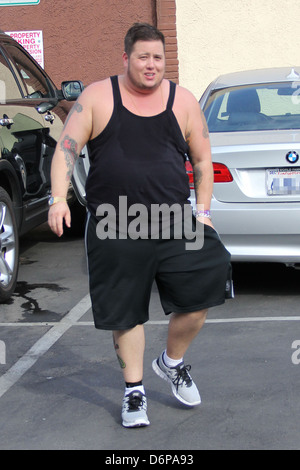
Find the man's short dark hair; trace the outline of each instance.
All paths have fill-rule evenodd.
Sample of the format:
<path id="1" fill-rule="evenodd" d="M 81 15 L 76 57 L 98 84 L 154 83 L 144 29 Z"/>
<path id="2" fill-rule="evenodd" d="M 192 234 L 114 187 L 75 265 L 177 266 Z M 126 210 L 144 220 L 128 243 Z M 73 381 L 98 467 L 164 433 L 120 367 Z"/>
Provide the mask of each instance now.
<path id="1" fill-rule="evenodd" d="M 153 26 L 147 23 L 134 23 L 132 27 L 128 31 L 125 37 L 124 44 L 124 49 L 129 57 L 131 53 L 134 45 L 137 41 L 147 41 L 160 40 L 165 48 L 165 39 L 163 33 Z"/>

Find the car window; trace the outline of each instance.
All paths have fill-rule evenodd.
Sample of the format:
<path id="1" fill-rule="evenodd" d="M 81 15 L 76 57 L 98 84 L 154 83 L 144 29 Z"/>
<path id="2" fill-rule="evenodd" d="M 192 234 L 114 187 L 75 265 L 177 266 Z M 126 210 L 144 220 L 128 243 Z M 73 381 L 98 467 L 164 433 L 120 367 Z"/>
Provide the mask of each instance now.
<path id="1" fill-rule="evenodd" d="M 260 85 L 228 88 L 212 92 L 207 101 L 204 107 L 204 111 L 210 132 L 227 132 L 257 130 L 267 130 L 300 128 L 300 81 L 295 82 L 279 83 L 271 83 Z"/>
<path id="2" fill-rule="evenodd" d="M 299 102 L 297 107 L 297 101 L 300 100 L 296 93 L 295 94 L 296 89 L 287 88 L 271 89 L 268 88 L 264 89 L 257 89 L 260 102 L 262 112 L 269 116 L 295 115 L 293 114 L 299 115 Z"/>
<path id="3" fill-rule="evenodd" d="M 10 45 L 9 44 L 6 48 L 15 62 L 17 68 L 20 75 L 20 78 L 25 86 L 26 90 L 26 98 L 38 99 L 45 98 L 50 98 L 54 96 L 53 91 L 51 86 L 46 78 L 39 69 L 34 62 L 17 47 Z"/>
<path id="4" fill-rule="evenodd" d="M 9 67 L 7 62 L 0 50 L 0 66 L 1 88 L 1 94 L 5 95 L 0 97 L 2 102 L 8 100 L 21 99 L 21 93 L 16 82 L 13 74 Z"/>

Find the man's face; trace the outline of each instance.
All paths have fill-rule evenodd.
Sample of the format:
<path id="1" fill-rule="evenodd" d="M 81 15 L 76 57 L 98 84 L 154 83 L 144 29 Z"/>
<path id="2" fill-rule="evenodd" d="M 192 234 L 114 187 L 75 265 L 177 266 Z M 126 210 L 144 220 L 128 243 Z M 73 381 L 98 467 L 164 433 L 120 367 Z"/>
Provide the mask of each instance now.
<path id="1" fill-rule="evenodd" d="M 125 52 L 123 55 L 124 66 L 128 77 L 134 86 L 140 89 L 152 89 L 158 87 L 163 79 L 165 70 L 165 57 L 164 48 L 162 42 L 158 40 L 153 41 L 137 41 L 134 46 L 131 54 L 129 57 Z"/>

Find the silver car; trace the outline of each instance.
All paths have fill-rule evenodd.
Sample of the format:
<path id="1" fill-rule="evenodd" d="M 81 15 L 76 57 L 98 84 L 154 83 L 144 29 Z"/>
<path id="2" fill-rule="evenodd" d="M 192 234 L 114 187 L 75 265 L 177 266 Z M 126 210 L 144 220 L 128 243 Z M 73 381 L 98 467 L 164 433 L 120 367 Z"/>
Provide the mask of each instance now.
<path id="1" fill-rule="evenodd" d="M 300 268 L 300 78 L 300 67 L 267 69 L 239 72 L 221 76 L 211 83 L 199 101 L 206 118 L 210 133 L 215 179 L 211 206 L 214 225 L 226 247 L 231 252 L 233 261 L 278 262 Z M 191 198 L 193 202 L 194 197 L 192 189 Z"/>

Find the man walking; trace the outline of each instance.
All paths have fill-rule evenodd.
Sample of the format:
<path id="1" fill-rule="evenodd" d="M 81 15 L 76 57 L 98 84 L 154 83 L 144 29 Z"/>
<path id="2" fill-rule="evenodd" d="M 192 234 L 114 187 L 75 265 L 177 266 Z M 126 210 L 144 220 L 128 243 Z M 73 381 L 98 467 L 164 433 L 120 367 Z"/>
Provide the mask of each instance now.
<path id="1" fill-rule="evenodd" d="M 49 226 L 60 237 L 63 232 L 63 222 L 70 226 L 70 212 L 65 199 L 75 163 L 84 145 L 88 145 L 91 165 L 86 185 L 87 210 L 86 245 L 89 273 L 90 290 L 95 327 L 113 331 L 114 346 L 123 372 L 125 388 L 122 410 L 122 424 L 126 427 L 148 426 L 147 403 L 143 381 L 143 361 L 145 345 L 144 324 L 147 320 L 152 284 L 156 280 L 164 313 L 170 317 L 166 350 L 151 364 L 156 374 L 170 383 L 174 396 L 188 407 L 200 404 L 200 395 L 183 358 L 189 346 L 204 324 L 208 308 L 223 303 L 230 256 L 214 230 L 210 216 L 210 204 L 212 195 L 213 175 L 209 137 L 205 119 L 196 99 L 189 91 L 165 79 L 165 43 L 163 34 L 152 25 L 136 23 L 130 28 L 125 37 L 125 50 L 123 54 L 124 73 L 93 84 L 86 88 L 74 106 L 57 146 L 52 165 L 52 195 L 54 202 L 49 211 Z M 197 210 L 192 222 L 195 230 L 200 227 L 203 233 L 203 246 L 198 249 L 187 249 L 185 236 L 175 236 L 174 220 L 170 217 L 170 235 L 167 240 L 160 230 L 151 238 L 151 216 L 148 221 L 150 236 L 130 236 L 130 224 L 136 203 L 147 208 L 150 215 L 152 206 L 164 204 L 181 208 L 183 215 L 190 193 L 185 167 L 186 154 L 193 165 Z M 119 215 L 120 199 L 125 196 L 129 210 L 128 227 L 121 227 L 120 216 L 116 215 L 116 232 L 109 237 L 100 236 L 99 224 L 106 220 L 102 207 L 114 207 Z"/>

